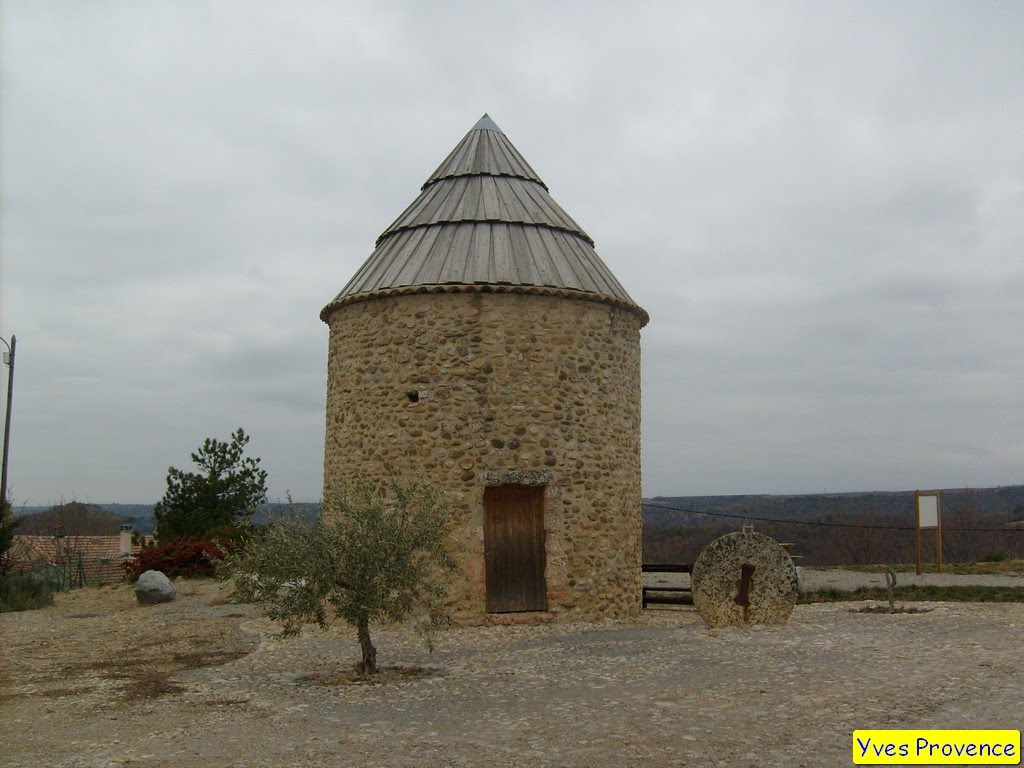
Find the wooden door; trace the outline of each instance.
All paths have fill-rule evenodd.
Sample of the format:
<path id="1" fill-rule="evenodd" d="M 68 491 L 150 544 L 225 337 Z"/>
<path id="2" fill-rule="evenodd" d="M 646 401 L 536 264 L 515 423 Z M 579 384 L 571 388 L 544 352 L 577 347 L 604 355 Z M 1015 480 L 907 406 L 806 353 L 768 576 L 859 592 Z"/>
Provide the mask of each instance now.
<path id="1" fill-rule="evenodd" d="M 546 610 L 545 556 L 544 533 L 544 487 L 538 486 L 508 485 L 484 488 L 485 525 L 484 530 L 486 590 L 486 610 L 492 613 Z"/>

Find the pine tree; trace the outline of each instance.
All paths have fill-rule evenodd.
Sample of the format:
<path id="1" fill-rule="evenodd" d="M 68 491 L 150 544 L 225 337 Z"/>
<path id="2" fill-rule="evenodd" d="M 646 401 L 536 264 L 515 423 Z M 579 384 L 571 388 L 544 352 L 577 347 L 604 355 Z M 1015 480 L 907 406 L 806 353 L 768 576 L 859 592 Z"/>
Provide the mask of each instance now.
<path id="1" fill-rule="evenodd" d="M 259 467 L 260 459 L 242 455 L 249 438 L 240 427 L 232 436 L 229 443 L 207 437 L 199 449 L 190 456 L 201 472 L 186 472 L 172 466 L 168 469 L 167 490 L 162 500 L 155 505 L 154 514 L 157 521 L 157 538 L 162 541 L 180 538 L 201 537 L 210 529 L 231 524 L 252 515 L 259 505 L 266 502 L 266 472 Z"/>

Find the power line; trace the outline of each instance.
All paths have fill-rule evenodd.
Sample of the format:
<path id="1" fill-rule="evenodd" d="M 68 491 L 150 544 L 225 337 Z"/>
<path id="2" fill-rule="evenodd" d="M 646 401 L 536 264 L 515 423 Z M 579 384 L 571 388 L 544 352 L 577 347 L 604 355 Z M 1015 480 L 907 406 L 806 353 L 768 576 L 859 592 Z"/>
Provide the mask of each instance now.
<path id="1" fill-rule="evenodd" d="M 658 502 L 644 501 L 642 506 L 707 516 L 783 524 L 860 529 L 912 531 L 916 529 L 912 526 L 876 525 L 849 523 L 838 523 L 802 520 L 788 520 L 742 514 L 736 514 L 698 510 L 674 506 Z M 1002 528 L 970 528 L 971 532 L 985 532 L 1020 533 L 1024 532 L 1024 527 L 1018 528 L 1006 527 Z"/>

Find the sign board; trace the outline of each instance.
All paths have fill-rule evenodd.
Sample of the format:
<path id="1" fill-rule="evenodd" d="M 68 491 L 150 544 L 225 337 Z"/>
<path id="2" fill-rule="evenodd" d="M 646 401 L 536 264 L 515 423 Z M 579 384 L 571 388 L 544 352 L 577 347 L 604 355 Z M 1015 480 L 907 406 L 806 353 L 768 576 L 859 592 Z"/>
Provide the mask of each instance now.
<path id="1" fill-rule="evenodd" d="M 917 524 L 915 532 L 915 542 L 917 566 L 916 570 L 917 574 L 921 575 L 921 558 L 922 552 L 921 533 L 922 529 L 935 529 L 935 545 L 937 570 L 940 574 L 942 570 L 942 541 L 940 517 L 940 495 L 938 491 L 925 492 L 917 491 L 915 497 L 917 512 Z"/>
<path id="2" fill-rule="evenodd" d="M 920 493 L 917 496 L 918 508 L 918 528 L 937 528 L 939 525 L 939 498 L 938 493 L 930 494 Z"/>

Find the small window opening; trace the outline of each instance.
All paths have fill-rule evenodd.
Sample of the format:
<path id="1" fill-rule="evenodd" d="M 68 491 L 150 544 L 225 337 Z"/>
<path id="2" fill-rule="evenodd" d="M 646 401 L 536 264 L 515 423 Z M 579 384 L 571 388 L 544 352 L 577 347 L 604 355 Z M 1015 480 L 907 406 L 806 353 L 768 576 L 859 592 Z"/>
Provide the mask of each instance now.
<path id="1" fill-rule="evenodd" d="M 415 403 L 419 402 L 420 397 L 418 391 L 407 391 L 406 395 L 408 399 L 411 403 Z"/>

